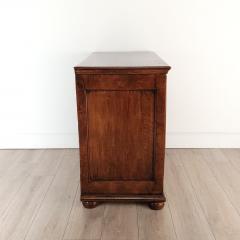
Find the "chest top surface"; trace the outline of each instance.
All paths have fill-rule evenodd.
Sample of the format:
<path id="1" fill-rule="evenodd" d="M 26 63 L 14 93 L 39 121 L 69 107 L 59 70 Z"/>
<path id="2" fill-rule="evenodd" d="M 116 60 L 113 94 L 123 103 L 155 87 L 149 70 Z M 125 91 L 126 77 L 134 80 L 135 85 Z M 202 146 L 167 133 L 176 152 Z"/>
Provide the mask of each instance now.
<path id="1" fill-rule="evenodd" d="M 134 52 L 95 52 L 91 54 L 91 55 L 78 65 L 74 68 L 81 69 L 114 69 L 125 68 L 123 69 L 130 68 L 156 68 L 169 70 L 170 66 L 165 63 L 158 55 L 153 52 L 147 51 L 138 51 Z"/>

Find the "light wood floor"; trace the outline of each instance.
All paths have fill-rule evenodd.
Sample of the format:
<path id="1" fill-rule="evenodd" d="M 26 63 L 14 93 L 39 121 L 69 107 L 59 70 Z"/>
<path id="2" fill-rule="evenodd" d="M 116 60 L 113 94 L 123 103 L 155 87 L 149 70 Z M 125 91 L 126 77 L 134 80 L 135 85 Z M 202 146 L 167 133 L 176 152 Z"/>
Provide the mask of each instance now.
<path id="1" fill-rule="evenodd" d="M 204 149 L 198 150 L 188 149 L 166 150 L 165 183 L 165 191 L 167 202 L 163 210 L 157 211 L 150 210 L 146 205 L 136 204 L 103 204 L 92 210 L 84 209 L 79 200 L 79 166 L 77 150 L 0 150 L 0 240 L 100 240 L 133 240 L 137 239 L 144 240 L 240 240 L 240 149 Z"/>

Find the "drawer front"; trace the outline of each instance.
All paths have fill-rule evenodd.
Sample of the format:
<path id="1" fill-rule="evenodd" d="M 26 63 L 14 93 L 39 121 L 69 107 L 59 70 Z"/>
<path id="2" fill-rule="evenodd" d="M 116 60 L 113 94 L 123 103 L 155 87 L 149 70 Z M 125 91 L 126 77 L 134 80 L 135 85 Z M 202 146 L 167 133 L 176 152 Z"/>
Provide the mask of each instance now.
<path id="1" fill-rule="evenodd" d="M 77 78 L 78 83 L 83 89 L 90 90 L 141 90 L 154 89 L 155 87 L 155 79 L 154 75 L 136 74 L 138 75 L 116 75 L 112 74 L 114 75 L 79 75 Z"/>

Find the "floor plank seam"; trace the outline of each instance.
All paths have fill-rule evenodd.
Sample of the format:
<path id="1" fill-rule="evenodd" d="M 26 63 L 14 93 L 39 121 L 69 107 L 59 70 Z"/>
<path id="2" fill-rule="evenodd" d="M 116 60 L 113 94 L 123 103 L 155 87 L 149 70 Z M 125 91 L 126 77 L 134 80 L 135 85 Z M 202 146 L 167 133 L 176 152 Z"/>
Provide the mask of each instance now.
<path id="1" fill-rule="evenodd" d="M 186 176 L 190 183 L 192 190 L 193 193 L 197 202 L 198 202 L 198 206 L 199 205 L 203 215 L 204 219 L 205 219 L 211 233 L 214 239 L 217 240 L 217 239 L 209 222 L 205 214 L 201 203 L 200 202 L 198 197 L 196 193 L 196 190 L 189 175 L 188 174 L 186 169 L 185 166 L 186 163 L 183 162 L 183 168 Z M 196 206 L 195 207 L 196 209 Z"/>
<path id="2" fill-rule="evenodd" d="M 38 210 L 37 208 L 36 213 L 32 220 L 28 229 L 25 235 L 24 240 L 26 240 L 27 237 L 34 222 L 39 212 L 39 210 L 40 210 L 43 203 L 46 198 L 47 194 L 49 191 L 49 190 L 53 183 L 55 178 L 56 178 L 58 170 L 59 170 L 61 162 L 63 161 L 63 155 L 65 154 L 62 154 L 61 159 L 62 160 L 60 160 L 55 173 L 53 177 L 52 176 L 52 180 L 48 187 L 40 204 L 39 205 Z"/>
<path id="3" fill-rule="evenodd" d="M 6 207 L 2 213 L 2 215 L 7 212 L 11 204 L 13 203 L 17 196 L 24 184 L 28 179 L 30 176 L 30 174 L 29 174 L 27 175 L 26 175 L 24 180 L 23 181 L 21 185 L 20 183 L 20 185 L 16 192 L 10 201 L 8 202 Z M 6 175 L 5 176 L 6 178 Z"/>
<path id="4" fill-rule="evenodd" d="M 179 236 L 177 234 L 175 226 L 173 219 L 172 212 L 171 213 L 170 203 L 167 203 L 166 201 L 166 206 L 164 207 L 167 207 L 169 211 L 170 214 L 173 227 L 176 239 L 177 240 L 179 240 Z M 166 197 L 167 199 L 167 194 Z"/>
<path id="5" fill-rule="evenodd" d="M 226 154 L 227 153 L 225 153 L 222 151 L 221 151 L 227 159 L 227 160 L 232 168 L 236 170 L 240 176 L 240 168 L 237 168 L 232 162 Z M 240 156 L 239 159 L 240 161 Z"/>
<path id="6" fill-rule="evenodd" d="M 2 211 L 2 216 L 7 212 L 11 204 L 13 203 L 17 196 L 24 184 L 28 179 L 28 178 L 30 175 L 27 177 L 26 178 L 23 182 L 19 187 L 19 188 L 16 192 L 13 197 L 9 202 L 8 204 L 7 202 L 7 205 L 3 212 Z"/>
<path id="7" fill-rule="evenodd" d="M 104 225 L 105 227 L 105 218 L 106 204 L 104 204 L 103 214 L 101 228 L 100 239 L 98 240 L 102 240 Z"/>
<path id="8" fill-rule="evenodd" d="M 42 205 L 42 203 L 43 203 L 50 188 L 54 180 L 55 176 L 53 177 L 52 178 L 52 179 L 46 191 L 42 200 L 39 205 L 39 206 L 36 210 L 36 211 L 35 215 L 34 215 L 29 227 L 24 237 L 24 240 L 26 240 L 28 234 L 35 220 Z"/>
<path id="9" fill-rule="evenodd" d="M 223 151 L 221 151 L 223 154 L 227 159 L 227 160 L 230 164 L 233 169 L 237 169 L 236 170 L 240 175 L 240 169 L 238 168 L 236 168 L 236 165 L 235 167 L 231 160 L 229 160 L 229 158 L 225 152 Z"/>
<path id="10" fill-rule="evenodd" d="M 238 209 L 237 209 L 232 201 L 229 197 L 227 193 L 218 180 L 213 170 L 212 171 L 212 167 L 209 167 L 210 170 L 216 182 L 220 188 L 223 192 L 226 197 L 233 208 L 237 213 L 240 218 L 240 213 Z M 203 159 L 203 161 L 207 164 L 207 162 L 205 158 L 205 156 L 203 156 L 204 161 Z M 229 160 L 228 163 L 230 162 Z M 230 165 L 231 167 L 231 164 Z"/>
<path id="11" fill-rule="evenodd" d="M 139 236 L 139 216 L 138 212 L 139 214 L 138 210 L 139 212 L 139 207 L 136 205 L 137 221 L 137 225 L 138 235 L 138 240 L 140 239 Z"/>
<path id="12" fill-rule="evenodd" d="M 80 184 L 78 184 L 76 190 L 75 195 L 73 199 L 72 205 L 69 212 L 67 219 L 66 225 L 64 230 L 63 233 L 63 234 L 61 239 L 64 240 L 64 235 L 65 237 L 66 230 L 69 224 L 69 221 L 72 211 L 75 201 L 75 200 L 77 196 L 78 189 L 80 188 Z"/>
<path id="13" fill-rule="evenodd" d="M 88 239 L 82 238 L 84 239 L 80 238 L 74 239 L 76 238 L 72 239 L 73 238 L 67 238 L 64 240 L 101 240 L 99 238 L 95 239 L 90 238 L 92 239 Z"/>

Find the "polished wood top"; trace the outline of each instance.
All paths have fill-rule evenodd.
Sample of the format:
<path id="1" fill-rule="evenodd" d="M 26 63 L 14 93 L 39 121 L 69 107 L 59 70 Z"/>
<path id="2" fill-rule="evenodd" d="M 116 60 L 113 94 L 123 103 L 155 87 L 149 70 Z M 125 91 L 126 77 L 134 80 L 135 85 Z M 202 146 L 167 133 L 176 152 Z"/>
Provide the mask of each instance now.
<path id="1" fill-rule="evenodd" d="M 134 52 L 95 52 L 93 53 L 81 63 L 74 68 L 87 69 L 91 68 L 100 69 L 111 69 L 118 68 L 116 69 L 124 68 L 122 69 L 131 68 L 151 68 L 170 69 L 170 65 L 169 67 L 158 55 L 153 52 L 147 51 L 138 51 Z"/>

